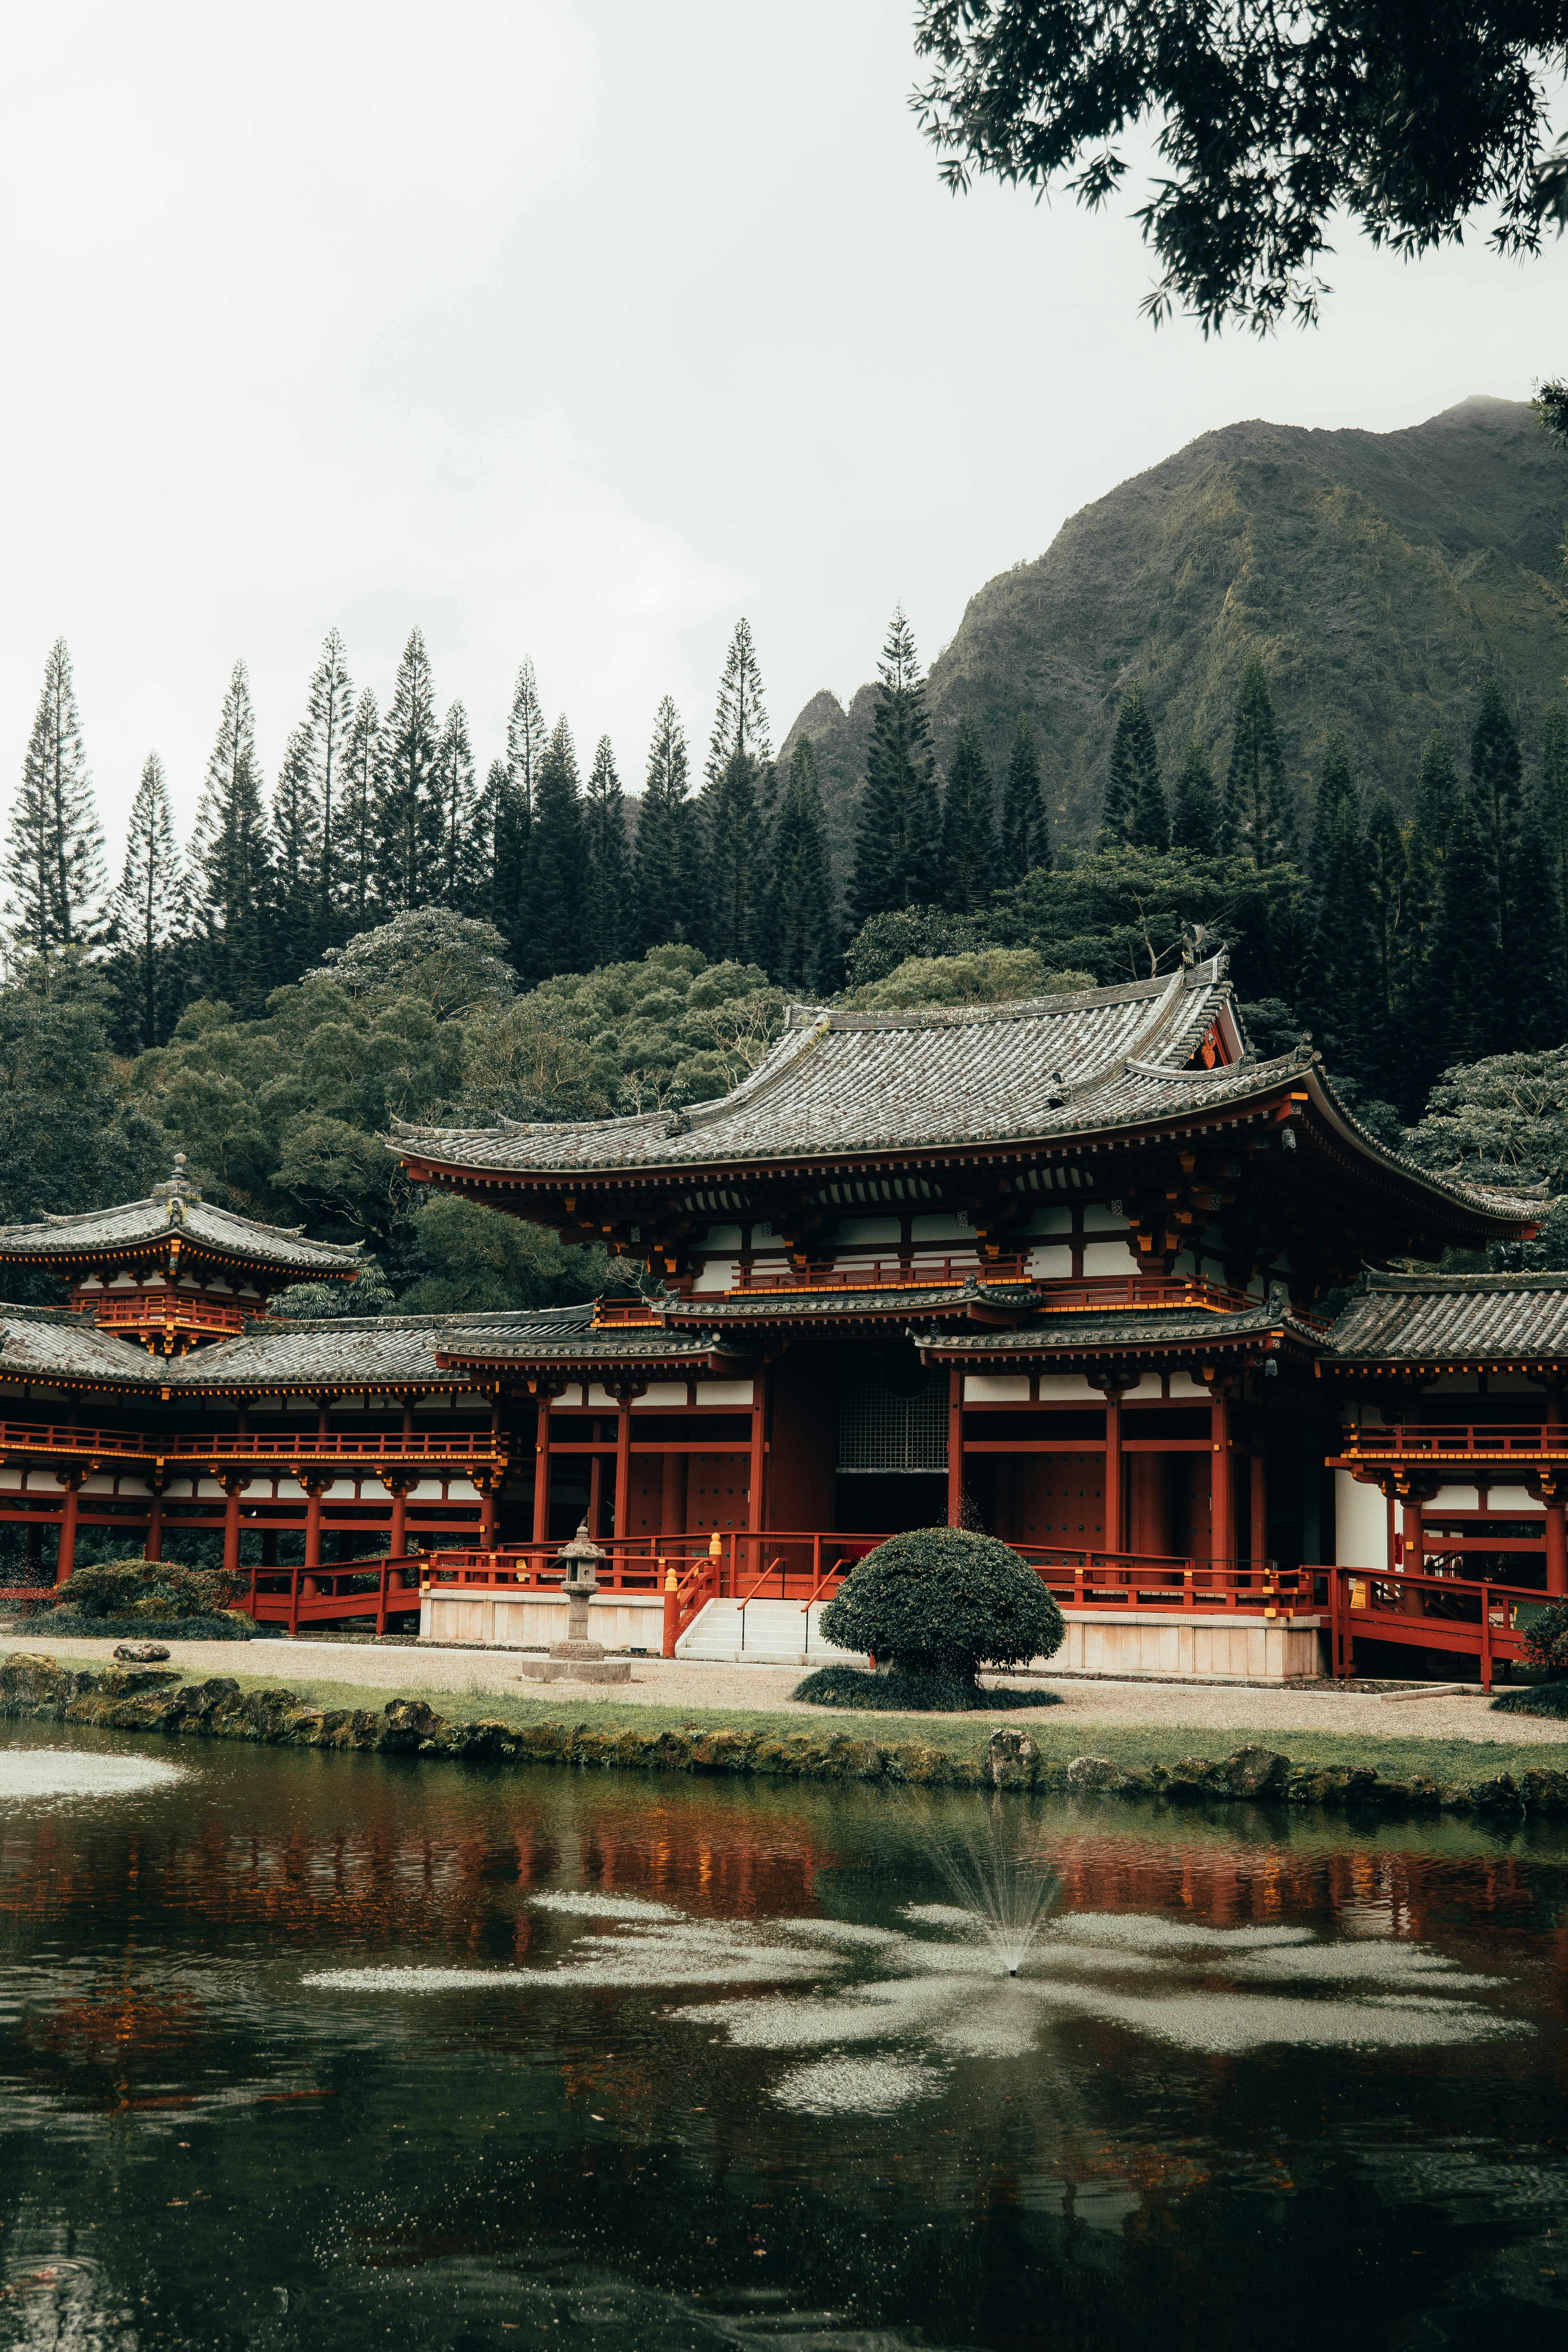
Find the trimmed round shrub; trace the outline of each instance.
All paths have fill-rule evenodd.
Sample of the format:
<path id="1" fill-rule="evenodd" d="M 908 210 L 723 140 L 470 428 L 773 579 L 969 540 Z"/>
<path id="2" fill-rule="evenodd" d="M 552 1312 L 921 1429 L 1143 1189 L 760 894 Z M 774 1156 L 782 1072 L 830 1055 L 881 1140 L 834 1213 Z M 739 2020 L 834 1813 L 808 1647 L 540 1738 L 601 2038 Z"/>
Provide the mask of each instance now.
<path id="1" fill-rule="evenodd" d="M 53 1622 L 67 1615 L 73 1620 L 129 1622 L 133 1630 L 161 1630 L 180 1621 L 216 1619 L 248 1585 L 248 1574 L 192 1569 L 174 1562 L 131 1559 L 79 1566 L 65 1584 L 54 1589 Z"/>
<path id="2" fill-rule="evenodd" d="M 985 1688 L 971 1679 L 921 1672 L 872 1673 L 858 1666 L 837 1664 L 822 1667 L 806 1676 L 791 1695 L 795 1700 L 849 1709 L 908 1713 L 929 1711 L 999 1711 L 1061 1703 L 1058 1693 L 1013 1687 Z"/>
<path id="3" fill-rule="evenodd" d="M 1568 1676 L 1568 1600 L 1558 1599 L 1548 1603 L 1534 1615 L 1524 1634 L 1523 1646 L 1526 1660 L 1555 1679 Z"/>
<path id="4" fill-rule="evenodd" d="M 1055 1654 L 1066 1633 L 1060 1611 L 1040 1579 L 1012 1549 L 992 1538 L 942 1526 L 895 1535 L 858 1561 L 821 1615 L 822 1635 L 836 1646 L 872 1654 L 879 1672 L 929 1677 L 973 1689 L 977 1668 L 984 1663 L 1001 1669 Z"/>

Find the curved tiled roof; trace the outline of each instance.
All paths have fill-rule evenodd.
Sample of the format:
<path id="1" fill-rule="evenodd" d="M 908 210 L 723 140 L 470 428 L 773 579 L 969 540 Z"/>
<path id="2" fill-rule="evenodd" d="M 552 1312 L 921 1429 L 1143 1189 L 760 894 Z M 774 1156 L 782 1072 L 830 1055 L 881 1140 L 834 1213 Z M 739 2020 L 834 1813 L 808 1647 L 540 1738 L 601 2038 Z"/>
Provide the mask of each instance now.
<path id="1" fill-rule="evenodd" d="M 760 1066 L 725 1097 L 685 1110 L 597 1121 L 512 1123 L 484 1129 L 398 1128 L 388 1145 L 405 1160 L 454 1170 L 583 1181 L 639 1171 L 678 1171 L 993 1143 L 1058 1142 L 1237 1110 L 1299 1084 L 1361 1156 L 1450 1206 L 1521 1225 L 1540 1208 L 1535 1196 L 1434 1173 L 1373 1139 L 1336 1097 L 1307 1044 L 1276 1059 L 1202 1067 L 1194 1057 L 1215 1020 L 1239 1044 L 1223 954 L 1163 978 L 1065 995 L 924 1012 L 866 1013 L 791 1006 L 784 1034 Z"/>
<path id="2" fill-rule="evenodd" d="M 34 1263 L 86 1261 L 178 1235 L 184 1244 L 216 1258 L 286 1272 L 293 1278 L 331 1279 L 351 1276 L 359 1269 L 362 1244 L 345 1247 L 306 1240 L 300 1231 L 265 1224 L 207 1202 L 188 1188 L 168 1185 L 148 1199 L 30 1223 L 0 1226 L 0 1259 Z"/>
<path id="3" fill-rule="evenodd" d="M 1162 1114 L 1173 1081 L 1207 1100 L 1229 1087 L 1257 1092 L 1261 1074 L 1289 1064 L 1205 1072 L 1184 1068 L 1214 1020 L 1231 1004 L 1221 958 L 1186 971 L 1124 986 L 982 1006 L 920 1012 L 866 1013 L 791 1006 L 784 1035 L 758 1068 L 727 1096 L 673 1115 L 668 1110 L 612 1120 L 515 1124 L 480 1130 L 398 1128 L 391 1144 L 400 1154 L 479 1170 L 574 1173 L 827 1155 L 1056 1133 Z"/>
<path id="4" fill-rule="evenodd" d="M 1341 1360 L 1443 1362 L 1457 1359 L 1504 1360 L 1568 1356 L 1568 1274 L 1541 1273 L 1434 1276 L 1369 1273 L 1363 1277 L 1363 1287 L 1338 1318 L 1330 1335 L 1330 1352 Z"/>

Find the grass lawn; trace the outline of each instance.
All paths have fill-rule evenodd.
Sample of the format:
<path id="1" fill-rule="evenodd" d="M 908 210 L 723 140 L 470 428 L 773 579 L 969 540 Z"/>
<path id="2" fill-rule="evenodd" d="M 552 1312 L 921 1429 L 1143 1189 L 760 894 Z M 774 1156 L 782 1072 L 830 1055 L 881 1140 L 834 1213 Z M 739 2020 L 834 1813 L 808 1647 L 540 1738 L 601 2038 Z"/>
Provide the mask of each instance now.
<path id="1" fill-rule="evenodd" d="M 1144 1768 L 1197 1755 L 1218 1760 L 1252 1738 L 1289 1755 L 1293 1763 L 1373 1767 L 1384 1779 L 1403 1780 L 1425 1775 L 1440 1781 L 1470 1781 L 1533 1766 L 1568 1769 L 1568 1751 L 1561 1743 L 1537 1746 L 1516 1740 L 1444 1739 L 1300 1730 L 1262 1733 L 1164 1725 L 1057 1722 L 1047 1714 L 1026 1721 L 1008 1714 L 903 1716 L 841 1710 L 812 1714 L 617 1703 L 616 1699 L 515 1697 L 486 1690 L 422 1688 L 411 1694 L 450 1720 L 498 1720 L 518 1729 L 546 1722 L 648 1732 L 684 1727 L 727 1728 L 773 1738 L 802 1736 L 816 1741 L 840 1734 L 889 1747 L 913 1741 L 963 1758 L 979 1754 L 998 1727 L 1025 1728 L 1045 1759 L 1065 1762 L 1084 1752 L 1110 1755 L 1119 1763 Z M 285 1687 L 319 1707 L 381 1710 L 395 1693 L 320 1676 L 236 1675 L 242 1690 Z M 207 1679 L 186 1670 L 182 1679 Z"/>

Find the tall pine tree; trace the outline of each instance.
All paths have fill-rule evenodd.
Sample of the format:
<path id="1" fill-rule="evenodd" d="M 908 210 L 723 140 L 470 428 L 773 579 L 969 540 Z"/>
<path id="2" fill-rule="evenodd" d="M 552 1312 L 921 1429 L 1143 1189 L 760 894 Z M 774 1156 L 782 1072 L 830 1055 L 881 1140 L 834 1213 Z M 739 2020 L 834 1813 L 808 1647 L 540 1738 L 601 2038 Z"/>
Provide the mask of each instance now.
<path id="1" fill-rule="evenodd" d="M 623 960 L 630 950 L 635 926 L 625 798 L 608 735 L 599 738 L 584 802 L 584 935 L 585 962 L 590 969 Z"/>
<path id="2" fill-rule="evenodd" d="M 1048 822 L 1041 783 L 1038 758 L 1027 716 L 1020 714 L 1016 725 L 1004 787 L 999 837 L 1000 880 L 1006 885 L 1014 885 L 1033 870 L 1049 871 L 1053 863 Z"/>
<path id="3" fill-rule="evenodd" d="M 559 719 L 541 757 L 535 780 L 531 891 L 528 922 L 514 943 L 514 957 L 523 976 L 533 982 L 556 973 L 587 969 L 583 929 L 584 849 L 582 796 L 574 747 L 564 716 Z"/>
<path id="4" fill-rule="evenodd" d="M 965 709 L 958 723 L 943 799 L 942 848 L 942 902 L 952 913 L 973 913 L 987 902 L 996 881 L 992 778 L 973 712 Z"/>
<path id="5" fill-rule="evenodd" d="M 275 970 L 279 980 L 292 982 L 318 961 L 324 948 L 333 943 L 323 926 L 321 871 L 323 835 L 322 812 L 318 796 L 318 767 L 310 723 L 296 729 L 289 739 L 273 800 L 270 871 L 273 914 L 271 939 Z"/>
<path id="6" fill-rule="evenodd" d="M 1409 845 L 1409 917 L 1413 939 L 1421 937 L 1435 917 L 1441 868 L 1446 858 L 1462 788 L 1448 741 L 1440 729 L 1434 729 L 1424 748 L 1417 786 L 1416 816 Z"/>
<path id="7" fill-rule="evenodd" d="M 380 799 L 381 733 L 379 710 L 374 692 L 366 688 L 354 706 L 344 746 L 334 858 L 337 926 L 345 939 L 373 927 L 376 919 L 376 814 Z"/>
<path id="8" fill-rule="evenodd" d="M 766 920 L 764 902 L 773 789 L 772 752 L 760 671 L 749 624 L 742 618 L 736 625 L 722 674 L 702 796 L 708 880 L 707 943 L 711 953 L 721 960 L 750 961 L 761 946 Z"/>
<path id="9" fill-rule="evenodd" d="M 383 728 L 375 812 L 376 843 L 376 897 L 387 914 L 426 904 L 438 853 L 439 814 L 434 786 L 437 745 L 433 676 L 422 633 L 416 627 L 407 639 Z"/>
<path id="10" fill-rule="evenodd" d="M 1140 682 L 1134 677 L 1121 695 L 1110 758 L 1101 825 L 1101 840 L 1107 844 L 1125 843 L 1138 838 L 1133 830 L 1136 822 L 1152 824 L 1156 802 L 1165 826 L 1163 792 L 1160 782 L 1156 742 Z M 1164 839 L 1152 845 L 1167 845 Z"/>
<path id="11" fill-rule="evenodd" d="M 87 941 L 104 884 L 103 845 L 84 753 L 68 649 L 61 637 L 49 651 L 40 698 L 25 756 L 21 791 L 13 808 L 8 844 L 9 914 L 18 940 L 42 953 Z"/>
<path id="12" fill-rule="evenodd" d="M 321 844 L 317 861 L 318 898 L 316 930 L 322 946 L 342 943 L 339 902 L 342 886 L 340 874 L 339 838 L 342 822 L 343 769 L 353 717 L 353 689 L 346 661 L 346 647 L 335 627 L 328 633 L 308 690 L 307 710 L 314 794 L 321 819 Z"/>
<path id="13" fill-rule="evenodd" d="M 516 942 L 528 924 L 532 830 L 538 774 L 549 737 L 531 659 L 525 657 L 519 669 L 509 715 L 506 761 L 501 770 L 493 764 L 487 782 L 484 825 L 490 874 L 489 916 L 508 940 Z"/>
<path id="14" fill-rule="evenodd" d="M 767 969 L 782 987 L 807 1001 L 821 1001 L 838 984 L 841 947 L 835 891 L 828 857 L 826 822 L 811 740 L 803 734 L 793 746 L 774 835 Z"/>
<path id="15" fill-rule="evenodd" d="M 434 855 L 427 885 L 431 901 L 468 917 L 487 913 L 481 812 L 475 780 L 475 764 L 465 708 L 459 699 L 453 702 L 438 740 L 429 790 L 433 814 Z"/>
<path id="16" fill-rule="evenodd" d="M 635 944 L 639 952 L 667 942 L 693 943 L 703 925 L 704 858 L 699 805 L 689 795 L 689 751 L 682 724 L 672 698 L 666 695 L 657 713 L 638 813 L 634 866 L 634 891 L 637 928 Z"/>
<path id="17" fill-rule="evenodd" d="M 1549 708 L 1543 720 L 1539 795 L 1541 825 L 1546 836 L 1564 909 L 1564 919 L 1568 922 L 1568 722 L 1561 708 L 1555 703 Z"/>
<path id="18" fill-rule="evenodd" d="M 1426 931 L 1420 1022 L 1413 1026 L 1411 1042 L 1423 1059 L 1418 1066 L 1423 1094 L 1441 1069 L 1489 1055 L 1506 1045 L 1501 950 L 1498 928 L 1496 868 L 1488 832 L 1479 824 L 1469 795 L 1460 793 L 1451 814 L 1447 847 L 1437 877 L 1435 912 Z"/>
<path id="19" fill-rule="evenodd" d="M 877 693 L 856 842 L 849 900 L 856 923 L 862 924 L 874 915 L 937 900 L 941 888 L 941 808 L 924 687 L 910 626 L 900 606 L 896 608 L 879 662 Z"/>
<path id="20" fill-rule="evenodd" d="M 1171 845 L 1206 856 L 1219 855 L 1224 833 L 1220 799 L 1208 759 L 1196 735 L 1190 740 L 1175 789 L 1171 832 Z"/>
<path id="21" fill-rule="evenodd" d="M 1309 1001 L 1316 1026 L 1333 1064 L 1363 1078 L 1369 1061 L 1378 1058 L 1373 925 L 1358 802 L 1342 738 L 1331 739 L 1324 764 L 1313 838 L 1314 926 L 1309 968 Z"/>
<path id="22" fill-rule="evenodd" d="M 1261 657 L 1253 653 L 1245 665 L 1237 694 L 1224 808 L 1225 845 L 1259 867 L 1296 855 L 1295 806 L 1289 791 L 1272 702 Z"/>
<path id="23" fill-rule="evenodd" d="M 192 863 L 197 914 L 203 935 L 199 961 L 205 992 L 226 1002 L 245 1018 L 258 1015 L 271 982 L 270 890 L 268 829 L 255 747 L 255 724 L 247 668 L 242 661 L 236 664 L 224 701 L 216 739 L 209 759 L 193 839 Z"/>
<path id="24" fill-rule="evenodd" d="M 1544 796 L 1538 793 L 1521 811 L 1514 892 L 1515 946 L 1506 999 L 1510 1025 L 1507 1042 L 1510 1050 L 1560 1048 L 1568 1039 L 1568 948 L 1553 842 Z"/>
<path id="25" fill-rule="evenodd" d="M 122 969 L 121 992 L 139 1051 L 164 1044 L 170 1032 L 177 1003 L 169 951 L 185 919 L 185 892 L 165 779 L 157 753 L 148 754 L 129 816 L 125 856 L 121 879 L 108 908 Z"/>
<path id="26" fill-rule="evenodd" d="M 1380 1097 L 1399 1100 L 1406 1092 L 1405 1060 L 1401 1043 L 1411 1000 L 1411 982 L 1415 940 L 1412 913 L 1412 851 L 1414 828 L 1408 837 L 1387 791 L 1378 790 L 1368 811 L 1363 853 L 1373 961 L 1372 1007 L 1375 1028 L 1372 1056 L 1363 1076 Z"/>
<path id="27" fill-rule="evenodd" d="M 1347 743 L 1342 733 L 1335 732 L 1326 741 L 1322 771 L 1315 803 L 1312 837 L 1310 855 L 1310 872 L 1321 888 L 1338 851 L 1342 835 L 1341 819 L 1345 805 L 1356 806 L 1357 794 L 1350 766 Z"/>
<path id="28" fill-rule="evenodd" d="M 1517 891 L 1522 814 L 1521 760 L 1517 734 L 1496 681 L 1489 680 L 1483 690 L 1470 744 L 1469 800 L 1495 877 L 1497 927 L 1503 954 L 1508 955 L 1515 945 Z"/>

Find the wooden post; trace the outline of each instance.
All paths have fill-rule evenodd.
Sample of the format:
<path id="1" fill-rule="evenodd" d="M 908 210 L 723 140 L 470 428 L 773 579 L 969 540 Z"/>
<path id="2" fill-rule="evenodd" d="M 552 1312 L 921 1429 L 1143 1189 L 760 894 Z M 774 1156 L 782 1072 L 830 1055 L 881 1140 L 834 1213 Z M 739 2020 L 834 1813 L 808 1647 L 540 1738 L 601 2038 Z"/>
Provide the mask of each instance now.
<path id="1" fill-rule="evenodd" d="M 62 1474 L 66 1481 L 66 1493 L 60 1523 L 55 1580 L 57 1587 L 68 1580 L 74 1569 L 74 1552 L 78 1524 L 79 1491 L 85 1473 L 73 1470 Z"/>
<path id="2" fill-rule="evenodd" d="M 1116 1553 L 1125 1549 L 1122 1506 L 1123 1460 L 1121 1450 L 1121 1390 L 1107 1385 L 1105 1391 L 1105 1437 L 1103 1483 L 1104 1549 Z"/>
<path id="3" fill-rule="evenodd" d="M 949 1367 L 948 1479 L 948 1525 L 954 1528 L 962 1526 L 963 1496 L 963 1375 L 962 1364 L 953 1364 Z"/>
<path id="4" fill-rule="evenodd" d="M 1249 1554 L 1251 1567 L 1255 1577 L 1263 1573 L 1267 1559 L 1267 1466 L 1265 1454 L 1256 1450 L 1250 1454 L 1249 1489 Z"/>
<path id="5" fill-rule="evenodd" d="M 631 1417 L 631 1401 L 629 1393 L 624 1393 L 618 1398 L 616 1429 L 616 1482 L 614 1503 L 613 1532 L 615 1537 L 624 1538 L 629 1534 Z"/>
<path id="6" fill-rule="evenodd" d="M 1565 1505 L 1560 1501 L 1547 1503 L 1545 1513 L 1546 1591 L 1555 1597 L 1568 1596 L 1568 1530 L 1565 1527 Z"/>
<path id="7" fill-rule="evenodd" d="M 162 1558 L 163 1528 L 163 1485 L 154 1483 L 144 1547 L 144 1558 L 149 1561 L 159 1561 Z"/>
<path id="8" fill-rule="evenodd" d="M 1419 1577 L 1424 1570 L 1424 1544 L 1423 1503 L 1419 1497 L 1407 1497 L 1405 1502 L 1403 1515 L 1402 1570 L 1405 1577 Z M 1400 1596 L 1401 1612 L 1410 1616 L 1420 1617 L 1423 1613 L 1421 1589 L 1417 1584 L 1403 1586 Z"/>
<path id="9" fill-rule="evenodd" d="M 759 1360 L 753 1367 L 750 1447 L 747 1526 L 750 1529 L 762 1530 L 765 1523 L 766 1422 L 767 1367 Z M 762 1546 L 747 1546 L 748 1575 L 754 1580 L 762 1567 Z"/>
<path id="10" fill-rule="evenodd" d="M 481 1513 L 480 1525 L 480 1546 L 484 1550 L 494 1550 L 496 1538 L 496 1488 L 493 1478 L 486 1478 L 480 1485 Z"/>
<path id="11" fill-rule="evenodd" d="M 587 1520 L 590 1534 L 596 1539 L 602 1532 L 601 1518 L 603 1505 L 603 1456 L 596 1451 L 589 1457 L 589 1480 Z M 598 1422 L 590 1424 L 597 1442 Z"/>
<path id="12" fill-rule="evenodd" d="M 532 1530 L 532 1543 L 542 1546 L 548 1541 L 550 1496 L 550 1427 L 552 1401 L 550 1391 L 542 1384 L 538 1391 Z"/>
<path id="13" fill-rule="evenodd" d="M 1224 1388 L 1216 1384 L 1211 1391 L 1211 1481 L 1210 1511 L 1211 1557 L 1215 1563 L 1229 1563 L 1233 1555 L 1231 1470 L 1228 1399 Z"/>
<path id="14" fill-rule="evenodd" d="M 405 1517 L 408 1486 L 406 1479 L 394 1477 L 389 1482 L 393 1501 L 389 1549 L 389 1557 L 395 1559 L 406 1557 Z"/>
<path id="15" fill-rule="evenodd" d="M 237 1574 L 239 1566 L 240 1511 L 240 1494 L 248 1486 L 249 1480 L 231 1477 L 224 1479 L 226 1496 L 223 1565 L 226 1574 Z"/>
<path id="16" fill-rule="evenodd" d="M 319 1478 L 308 1478 L 302 1481 L 307 1494 L 307 1512 L 305 1536 L 305 1569 L 317 1570 L 321 1564 L 321 1507 L 323 1481 Z"/>
<path id="17" fill-rule="evenodd" d="M 679 1626 L 679 1580 L 675 1567 L 671 1564 L 667 1567 L 664 1579 L 664 1601 L 662 1656 L 668 1660 L 675 1657 Z"/>

